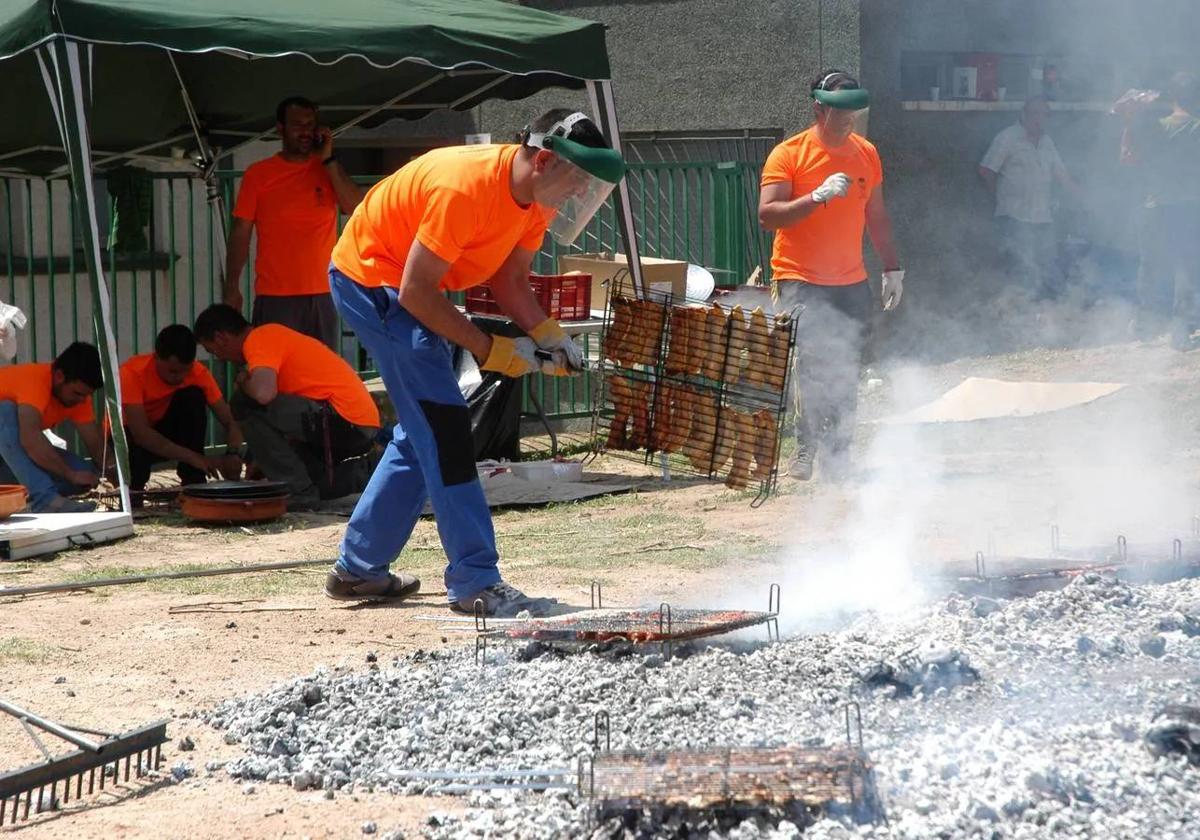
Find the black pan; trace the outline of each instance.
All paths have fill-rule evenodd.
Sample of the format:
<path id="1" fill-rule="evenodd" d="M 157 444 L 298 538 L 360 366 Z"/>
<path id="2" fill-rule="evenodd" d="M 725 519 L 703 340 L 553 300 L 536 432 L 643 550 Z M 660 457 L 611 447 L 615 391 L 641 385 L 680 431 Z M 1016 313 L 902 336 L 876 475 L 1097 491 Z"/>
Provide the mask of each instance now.
<path id="1" fill-rule="evenodd" d="M 277 497 L 288 494 L 288 487 L 285 482 L 273 481 L 216 481 L 203 484 L 184 485 L 181 492 L 195 498 L 222 500 L 247 500 Z"/>

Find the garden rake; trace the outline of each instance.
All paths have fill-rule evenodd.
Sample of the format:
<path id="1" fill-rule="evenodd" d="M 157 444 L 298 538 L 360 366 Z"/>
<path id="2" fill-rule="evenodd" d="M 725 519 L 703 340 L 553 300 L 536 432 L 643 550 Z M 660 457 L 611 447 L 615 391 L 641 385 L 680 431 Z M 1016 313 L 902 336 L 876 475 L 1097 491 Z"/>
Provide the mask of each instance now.
<path id="1" fill-rule="evenodd" d="M 120 761 L 124 760 L 124 780 L 128 781 L 132 773 L 141 778 L 149 770 L 157 770 L 161 763 L 161 746 L 167 740 L 165 720 L 117 735 L 83 727 L 58 724 L 0 699 L 0 711 L 18 719 L 44 757 L 43 761 L 0 774 L 0 827 L 8 819 L 12 823 L 29 818 L 30 813 L 47 811 L 84 796 L 84 775 L 88 776 L 86 795 L 105 789 L 106 777 L 111 777 L 109 784 L 115 785 L 121 781 Z M 36 732 L 35 727 L 70 743 L 79 749 L 58 756 L 52 755 Z M 94 740 L 84 735 L 96 736 L 102 740 Z"/>

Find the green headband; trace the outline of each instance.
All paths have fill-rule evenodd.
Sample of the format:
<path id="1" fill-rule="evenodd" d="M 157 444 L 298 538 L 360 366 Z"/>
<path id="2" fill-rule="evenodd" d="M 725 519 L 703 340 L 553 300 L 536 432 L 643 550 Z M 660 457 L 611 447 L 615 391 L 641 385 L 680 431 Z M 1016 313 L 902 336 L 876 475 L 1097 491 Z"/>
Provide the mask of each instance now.
<path id="1" fill-rule="evenodd" d="M 540 147 L 558 155 L 595 177 L 612 184 L 619 183 L 624 175 L 626 166 L 620 154 L 613 149 L 589 147 L 561 136 L 545 135 L 542 139 Z"/>
<path id="2" fill-rule="evenodd" d="M 820 89 L 813 91 L 813 98 L 819 103 L 840 110 L 863 110 L 869 106 L 869 94 L 867 90 L 859 88 L 853 89 L 843 89 L 826 91 Z"/>

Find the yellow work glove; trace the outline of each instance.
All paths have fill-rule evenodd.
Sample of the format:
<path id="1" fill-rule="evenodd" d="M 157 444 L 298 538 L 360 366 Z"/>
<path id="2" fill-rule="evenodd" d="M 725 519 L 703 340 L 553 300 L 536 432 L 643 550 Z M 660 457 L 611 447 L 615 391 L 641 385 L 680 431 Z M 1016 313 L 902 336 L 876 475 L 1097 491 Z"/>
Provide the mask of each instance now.
<path id="1" fill-rule="evenodd" d="M 481 369 L 497 372 L 507 376 L 516 378 L 541 369 L 543 363 L 535 355 L 537 347 L 531 338 L 521 338 L 513 339 L 498 335 L 493 335 L 491 349 L 487 358 L 481 365 Z"/>
<path id="2" fill-rule="evenodd" d="M 555 319 L 548 318 L 530 330 L 529 334 L 539 348 L 551 353 L 551 361 L 542 367 L 543 372 L 559 376 L 577 374 L 583 370 L 584 362 L 582 350 L 579 345 L 570 338 Z"/>

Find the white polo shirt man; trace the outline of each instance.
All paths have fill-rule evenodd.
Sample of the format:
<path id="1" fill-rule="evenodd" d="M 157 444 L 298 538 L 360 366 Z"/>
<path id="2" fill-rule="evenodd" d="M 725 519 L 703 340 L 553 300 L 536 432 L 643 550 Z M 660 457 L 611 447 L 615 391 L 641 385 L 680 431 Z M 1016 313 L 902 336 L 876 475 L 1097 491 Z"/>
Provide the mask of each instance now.
<path id="1" fill-rule="evenodd" d="M 1035 98 L 1026 102 L 1019 122 L 1003 130 L 995 137 L 979 165 L 979 175 L 995 196 L 995 213 L 1003 242 L 1003 250 L 1011 275 L 1032 295 L 1038 298 L 1057 295 L 1062 278 L 1057 261 L 1057 241 L 1054 233 L 1052 204 L 1054 183 L 1059 183 L 1073 192 L 1077 191 L 1053 141 L 1044 131 L 1044 123 L 1049 110 L 1047 102 Z"/>

